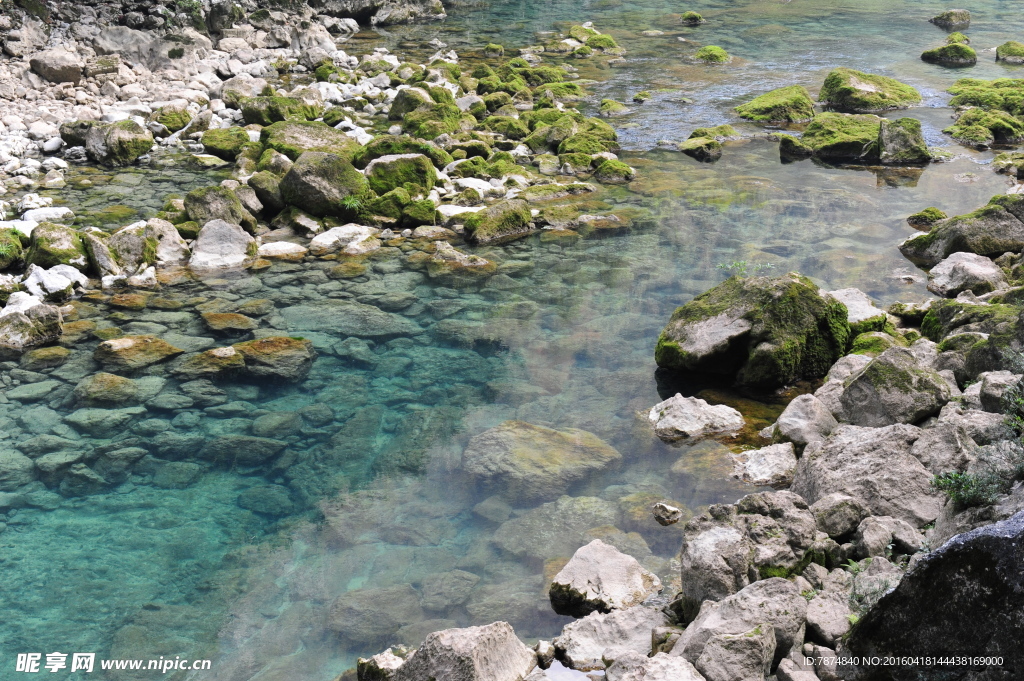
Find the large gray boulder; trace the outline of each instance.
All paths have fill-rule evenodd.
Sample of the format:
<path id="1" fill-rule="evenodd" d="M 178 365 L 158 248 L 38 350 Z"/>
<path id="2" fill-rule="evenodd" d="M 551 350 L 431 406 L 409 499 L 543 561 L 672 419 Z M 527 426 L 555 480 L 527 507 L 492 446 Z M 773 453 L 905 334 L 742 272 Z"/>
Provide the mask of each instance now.
<path id="1" fill-rule="evenodd" d="M 776 646 L 772 666 L 795 649 L 799 650 L 803 642 L 805 631 L 807 604 L 796 585 L 784 579 L 773 577 L 750 584 L 740 591 L 717 602 L 707 601 L 703 604 L 697 617 L 686 629 L 673 648 L 669 655 L 679 656 L 696 663 L 713 637 L 725 634 L 742 634 L 750 631 L 765 622 L 774 629 Z"/>
<path id="2" fill-rule="evenodd" d="M 1002 269 L 987 257 L 967 252 L 955 252 L 930 269 L 928 288 L 932 292 L 945 297 L 955 297 L 966 290 L 978 295 L 997 290 L 1009 288 L 1009 284 Z"/>
<path id="3" fill-rule="evenodd" d="M 1015 679 L 1018 671 L 1024 668 L 1024 649 L 1019 645 L 1024 628 L 1024 572 L 1019 568 L 1024 562 L 1024 511 L 1008 519 L 957 536 L 919 560 L 892 591 L 884 595 L 855 625 L 847 641 L 848 651 L 858 656 L 922 656 L 940 659 L 945 656 L 1002 657 L 1002 665 L 984 667 L 976 675 L 953 675 L 938 666 L 923 667 L 919 664 L 902 666 L 872 668 L 873 677 L 892 681 L 922 674 L 924 678 Z"/>
<path id="4" fill-rule="evenodd" d="M 866 505 L 857 498 L 841 493 L 828 494 L 814 502 L 809 509 L 814 517 L 818 529 L 834 539 L 841 539 L 851 536 L 857 529 L 864 518 L 868 516 L 870 512 Z"/>
<path id="5" fill-rule="evenodd" d="M 748 631 L 735 634 L 723 633 L 711 635 L 693 666 L 709 681 L 751 681 L 765 679 L 770 673 L 776 648 L 775 632 L 773 626 L 767 623 L 760 623 Z"/>
<path id="6" fill-rule="evenodd" d="M 846 306 L 852 337 L 865 332 L 882 330 L 887 320 L 886 312 L 876 306 L 870 296 L 856 288 L 847 288 L 828 292 L 828 295 L 840 301 Z"/>
<path id="7" fill-rule="evenodd" d="M 840 401 L 843 411 L 844 420 L 856 425 L 878 427 L 901 423 L 916 423 L 929 416 L 936 415 L 952 396 L 950 384 L 934 370 L 920 365 L 911 350 L 893 346 L 874 359 L 855 375 L 847 379 Z"/>
<path id="8" fill-rule="evenodd" d="M 208 222 L 201 229 L 193 246 L 191 258 L 188 263 L 193 269 L 204 270 L 242 267 L 256 253 L 255 240 L 238 225 L 229 223 L 223 220 L 216 219 Z"/>
<path id="9" fill-rule="evenodd" d="M 846 306 L 829 296 L 823 295 L 810 279 L 791 273 L 778 277 L 733 277 L 699 296 L 676 310 L 658 340 L 654 357 L 660 367 L 725 375 L 744 385 L 767 388 L 788 384 L 800 379 L 822 377 L 845 350 L 849 334 Z"/>
<path id="10" fill-rule="evenodd" d="M 327 618 L 327 627 L 350 642 L 368 644 L 383 640 L 393 635 L 403 626 L 424 620 L 424 614 L 418 603 L 418 594 L 410 585 L 401 585 L 372 589 L 356 589 L 342 594 L 331 604 Z"/>
<path id="11" fill-rule="evenodd" d="M 660 652 L 651 657 L 635 652 L 627 652 L 619 655 L 615 662 L 605 670 L 605 677 L 607 681 L 705 681 L 704 677 L 699 673 L 689 661 L 679 657 L 673 657 L 664 652 Z"/>
<path id="12" fill-rule="evenodd" d="M 669 618 L 658 608 L 642 606 L 635 607 L 604 613 L 594 612 L 587 616 L 565 625 L 560 636 L 553 641 L 558 659 L 570 668 L 582 671 L 603 670 L 607 663 L 613 663 L 620 655 L 631 651 L 646 655 L 651 651 L 652 641 L 651 631 L 656 627 L 668 626 Z"/>
<path id="13" fill-rule="evenodd" d="M 805 394 L 797 397 L 789 404 L 777 420 L 773 430 L 773 437 L 778 440 L 794 443 L 801 448 L 811 442 L 823 441 L 839 424 L 827 406 L 820 400 L 813 395 Z"/>
<path id="14" fill-rule="evenodd" d="M 744 497 L 735 505 L 712 505 L 706 513 L 696 516 L 686 523 L 680 556 L 681 570 L 681 607 L 684 620 L 694 619 L 705 600 L 718 601 L 741 590 L 760 576 L 790 573 L 800 567 L 807 551 L 815 544 L 817 533 L 814 519 L 803 499 L 789 491 L 755 493 Z"/>
<path id="15" fill-rule="evenodd" d="M 279 187 L 283 201 L 318 217 L 333 216 L 345 216 L 354 212 L 347 200 L 357 200 L 369 190 L 366 178 L 346 159 L 336 154 L 311 151 L 305 151 L 281 180 Z"/>
<path id="16" fill-rule="evenodd" d="M 58 307 L 46 304 L 41 300 L 24 292 L 16 291 L 10 295 L 6 305 L 0 312 L 0 348 L 8 348 L 18 350 L 54 341 L 63 334 L 63 317 Z"/>
<path id="17" fill-rule="evenodd" d="M 152 132 L 129 119 L 109 124 L 96 124 L 90 127 L 85 137 L 85 150 L 90 159 L 100 164 L 117 167 L 130 165 L 149 151 L 154 143 Z"/>
<path id="18" fill-rule="evenodd" d="M 849 595 L 844 591 L 826 591 L 815 595 L 808 603 L 807 610 L 807 638 L 820 644 L 832 647 L 848 632 L 851 625 L 850 618 L 852 612 L 849 605 Z"/>
<path id="19" fill-rule="evenodd" d="M 1005 409 L 1004 400 L 1006 392 L 1020 384 L 1024 376 L 1008 371 L 1002 370 L 1000 371 L 985 372 L 979 375 L 980 386 L 980 392 L 979 396 L 982 409 L 988 412 L 1000 413 Z"/>
<path id="20" fill-rule="evenodd" d="M 915 527 L 921 527 L 935 520 L 941 509 L 945 497 L 929 484 L 933 475 L 912 452 L 913 445 L 922 435 L 921 429 L 908 425 L 895 425 L 879 428 L 870 428 L 844 425 L 836 429 L 826 441 L 809 444 L 799 462 L 791 490 L 813 504 L 830 494 L 841 493 L 861 500 L 873 515 L 886 515 L 905 520 Z"/>
<path id="21" fill-rule="evenodd" d="M 462 469 L 487 486 L 493 486 L 504 496 L 516 502 L 548 501 L 556 499 L 567 491 L 570 486 L 605 468 L 618 463 L 621 459 L 619 452 L 592 433 L 576 429 L 560 431 L 520 421 L 507 421 L 472 438 L 467 445 L 462 457 Z"/>
<path id="22" fill-rule="evenodd" d="M 9 450 L 0 454 L 0 492 L 9 492 L 35 480 L 35 465 L 31 459 L 17 452 Z"/>
<path id="23" fill-rule="evenodd" d="M 55 48 L 33 55 L 30 60 L 30 66 L 33 72 L 53 83 L 63 83 L 70 82 L 77 86 L 81 80 L 83 75 L 84 62 L 78 54 L 61 48 Z"/>
<path id="24" fill-rule="evenodd" d="M 761 486 L 768 486 L 778 489 L 788 488 L 792 482 L 797 463 L 797 459 L 792 442 L 786 442 L 754 450 L 748 450 L 736 455 L 737 462 L 733 473 L 734 477 L 751 484 Z"/>
<path id="25" fill-rule="evenodd" d="M 511 625 L 506 622 L 495 622 L 489 625 L 439 631 L 429 634 L 421 646 L 394 673 L 394 681 L 424 681 L 429 678 L 435 681 L 519 681 L 528 675 L 536 664 L 536 654 L 517 638 Z"/>
<path id="26" fill-rule="evenodd" d="M 184 206 L 190 220 L 203 225 L 215 219 L 242 226 L 247 232 L 254 232 L 257 220 L 245 208 L 237 196 L 231 189 L 220 186 L 212 186 L 193 190 L 187 193 L 184 199 Z"/>
<path id="27" fill-rule="evenodd" d="M 648 414 L 648 419 L 654 426 L 655 434 L 664 441 L 687 440 L 693 442 L 717 435 L 730 436 L 737 434 L 745 424 L 741 413 L 725 405 L 709 405 L 705 400 L 693 397 L 683 397 L 680 393 L 655 405 Z"/>
<path id="28" fill-rule="evenodd" d="M 942 220 L 935 223 L 929 232 L 911 236 L 899 246 L 901 252 L 914 263 L 926 267 L 934 266 L 955 252 L 969 252 L 984 256 L 996 257 L 1006 252 L 1019 252 L 1024 249 L 1024 222 L 1020 221 L 1024 213 L 1024 197 L 1018 195 L 1000 196 L 995 197 L 985 206 L 971 213 Z"/>
<path id="29" fill-rule="evenodd" d="M 577 617 L 583 617 L 595 611 L 607 613 L 613 610 L 629 608 L 640 604 L 650 595 L 661 590 L 661 583 L 656 575 L 648 571 L 634 558 L 599 540 L 595 540 L 577 550 L 571 559 L 554 578 L 549 588 L 549 597 L 555 613 Z"/>

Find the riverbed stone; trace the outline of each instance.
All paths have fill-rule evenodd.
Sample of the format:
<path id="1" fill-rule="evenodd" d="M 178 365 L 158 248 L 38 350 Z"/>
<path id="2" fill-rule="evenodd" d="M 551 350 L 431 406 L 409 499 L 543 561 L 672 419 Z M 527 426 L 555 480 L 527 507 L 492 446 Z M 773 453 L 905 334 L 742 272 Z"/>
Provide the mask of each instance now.
<path id="1" fill-rule="evenodd" d="M 552 502 L 545 503 L 501 524 L 493 534 L 492 541 L 499 548 L 513 555 L 538 563 L 557 557 L 569 558 L 578 548 L 594 539 L 586 533 L 591 529 L 615 524 L 619 515 L 614 505 L 597 497 L 576 497 L 564 496 Z"/>
<path id="2" fill-rule="evenodd" d="M 602 670 L 620 655 L 630 651 L 645 654 L 651 652 L 651 629 L 669 625 L 668 617 L 659 609 L 645 606 L 636 606 L 607 613 L 594 612 L 565 626 L 559 636 L 553 641 L 557 658 L 568 667 L 581 671 Z"/>
<path id="3" fill-rule="evenodd" d="M 892 78 L 866 73 L 843 67 L 839 67 L 831 71 L 826 78 L 819 94 L 819 101 L 839 111 L 850 113 L 864 113 L 906 108 L 921 101 L 921 95 L 915 89 Z"/>
<path id="4" fill-rule="evenodd" d="M 526 677 L 536 665 L 536 654 L 517 638 L 513 629 L 507 622 L 499 621 L 487 625 L 457 629 L 448 629 L 429 634 L 423 643 L 395 673 L 394 681 L 421 681 L 425 679 L 436 679 L 440 681 L 518 681 Z"/>
<path id="5" fill-rule="evenodd" d="M 240 225 L 231 223 L 221 219 L 214 219 L 204 224 L 200 230 L 192 249 L 192 253 L 189 263 L 190 267 L 199 270 L 209 270 L 241 267 L 249 261 L 256 251 L 256 243 L 252 236 L 246 233 Z"/>
<path id="6" fill-rule="evenodd" d="M 288 382 L 299 382 L 307 376 L 317 355 L 312 343 L 308 339 L 279 336 L 271 336 L 233 345 L 232 347 L 244 357 L 245 363 L 244 373 L 255 378 L 277 380 Z"/>
<path id="7" fill-rule="evenodd" d="M 992 291 L 1009 288 L 1010 286 L 1002 269 L 995 264 L 991 259 L 974 253 L 957 252 L 950 255 L 932 268 L 929 272 L 928 290 L 945 297 L 955 297 L 964 291 L 970 291 L 978 296 Z"/>
<path id="8" fill-rule="evenodd" d="M 608 681 L 705 681 L 704 677 L 698 672 L 688 660 L 680 657 L 672 657 L 664 652 L 659 652 L 651 657 L 632 651 L 626 651 L 618 655 L 614 663 L 605 670 L 605 676 Z"/>
<path id="9" fill-rule="evenodd" d="M 348 641 L 366 644 L 375 643 L 392 635 L 402 626 L 425 619 L 424 614 L 418 603 L 418 594 L 411 586 L 403 584 L 389 587 L 360 589 L 350 591 L 340 596 L 331 604 L 327 621 L 327 627 Z"/>
<path id="10" fill-rule="evenodd" d="M 763 448 L 741 452 L 737 457 L 737 464 L 733 476 L 754 485 L 763 486 L 769 486 L 779 489 L 788 487 L 792 482 L 797 463 L 793 443 L 789 442 L 767 446 Z"/>
<path id="11" fill-rule="evenodd" d="M 692 442 L 715 436 L 735 436 L 744 425 L 743 417 L 738 411 L 726 405 L 710 405 L 704 400 L 693 397 L 683 397 L 680 393 L 652 407 L 647 418 L 654 426 L 655 434 L 664 441 L 686 440 Z"/>
<path id="12" fill-rule="evenodd" d="M 130 371 L 141 369 L 153 364 L 167 360 L 184 352 L 159 338 L 148 335 L 138 335 L 136 336 L 125 336 L 100 343 L 93 354 L 95 360 L 107 368 L 118 369 Z"/>
<path id="13" fill-rule="evenodd" d="M 694 665 L 707 681 L 735 681 L 741 679 L 764 679 L 770 674 L 776 645 L 774 628 L 768 623 L 761 623 L 747 631 L 735 634 L 723 633 L 713 635 L 708 640 Z"/>
<path id="14" fill-rule="evenodd" d="M 283 201 L 318 217 L 333 216 L 344 216 L 355 213 L 346 202 L 359 199 L 368 189 L 366 178 L 344 157 L 330 153 L 307 151 L 302 154 L 280 181 L 279 188 Z"/>
<path id="15" fill-rule="evenodd" d="M 1024 223 L 1020 218 L 1024 213 L 1024 196 L 994 196 L 987 205 L 972 212 L 937 221 L 928 232 L 913 235 L 898 246 L 904 256 L 919 266 L 932 267 L 956 252 L 967 252 L 989 257 L 997 257 L 1007 252 L 1019 252 L 1024 249 Z"/>
<path id="16" fill-rule="evenodd" d="M 462 469 L 485 484 L 494 486 L 511 501 L 532 502 L 554 500 L 567 491 L 570 486 L 585 479 L 592 474 L 615 464 L 621 460 L 621 455 L 612 447 L 591 433 L 575 429 L 558 431 L 520 421 L 508 421 L 472 438 L 463 453 Z"/>
<path id="17" fill-rule="evenodd" d="M 622 553 L 599 539 L 595 540 L 577 550 L 565 567 L 554 577 L 549 588 L 549 597 L 555 613 L 577 617 L 583 617 L 593 612 L 608 612 L 641 604 L 648 596 L 660 590 L 661 583 L 657 576 L 643 568 L 635 558 Z"/>
<path id="18" fill-rule="evenodd" d="M 0 452 L 0 492 L 11 492 L 22 486 L 31 482 L 35 479 L 35 466 L 32 460 L 22 454 L 12 451 Z"/>
<path id="19" fill-rule="evenodd" d="M 74 396 L 79 403 L 91 406 L 128 404 L 137 400 L 139 396 L 139 388 L 133 380 L 105 372 L 101 372 L 87 376 L 80 381 L 73 391 Z"/>
<path id="20" fill-rule="evenodd" d="M 936 415 L 952 396 L 948 382 L 934 370 L 920 365 L 911 351 L 901 347 L 891 347 L 875 358 L 859 372 L 847 380 L 840 399 L 844 420 L 856 425 L 877 427 L 901 423 L 916 423 L 929 416 Z"/>

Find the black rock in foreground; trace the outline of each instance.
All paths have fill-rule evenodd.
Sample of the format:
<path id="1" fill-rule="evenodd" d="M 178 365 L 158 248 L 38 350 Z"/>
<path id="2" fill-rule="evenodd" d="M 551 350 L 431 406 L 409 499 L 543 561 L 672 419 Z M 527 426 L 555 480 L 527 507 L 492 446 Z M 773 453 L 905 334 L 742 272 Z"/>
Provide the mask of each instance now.
<path id="1" fill-rule="evenodd" d="M 883 597 L 853 629 L 848 641 L 848 651 L 855 656 L 901 657 L 918 658 L 919 664 L 862 667 L 860 678 L 885 680 L 974 681 L 1024 679 L 1024 549 L 1024 511 L 1006 520 L 959 535 L 925 557 L 908 573 L 894 590 Z M 944 657 L 1001 658 L 1001 664 L 974 664 L 944 664 Z M 933 658 L 931 666 L 924 664 L 926 657 Z"/>

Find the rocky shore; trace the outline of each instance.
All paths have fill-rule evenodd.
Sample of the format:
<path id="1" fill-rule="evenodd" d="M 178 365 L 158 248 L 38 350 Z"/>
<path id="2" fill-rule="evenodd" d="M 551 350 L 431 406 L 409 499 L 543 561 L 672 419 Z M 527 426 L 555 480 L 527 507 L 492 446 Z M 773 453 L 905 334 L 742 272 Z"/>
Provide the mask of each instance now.
<path id="1" fill-rule="evenodd" d="M 323 385 L 314 368 L 324 355 L 396 377 L 415 364 L 409 350 L 427 331 L 446 342 L 485 348 L 501 335 L 482 321 L 450 320 L 464 286 L 516 286 L 509 274 L 536 267 L 526 259 L 499 263 L 470 249 L 533 235 L 553 244 L 645 225 L 646 210 L 599 201 L 610 186 L 633 182 L 639 172 L 619 159 L 618 132 L 606 121 L 627 107 L 607 98 L 591 118 L 574 106 L 588 93 L 573 62 L 620 59 L 625 50 L 591 23 L 575 24 L 541 44 L 514 50 L 492 42 L 461 56 L 439 41 L 429 59 L 409 62 L 387 50 L 340 49 L 361 27 L 441 19 L 446 10 L 436 1 L 391 3 L 328 0 L 274 11 L 230 2 L 160 12 L 156 3 L 24 6 L 0 16 L 0 100 L 0 332 L 6 448 L 0 454 L 0 510 L 47 507 L 135 482 L 181 490 L 212 469 L 238 470 L 261 480 L 238 495 L 238 505 L 268 519 L 316 507 L 337 544 L 358 543 L 346 525 L 357 512 L 320 503 L 346 486 L 334 476 L 356 456 L 348 437 L 380 414 L 345 402 L 263 410 L 250 403 L 265 385 Z M 1001 664 L 942 678 L 1011 679 L 1021 667 L 1020 543 L 1024 515 L 1024 198 L 1014 189 L 970 213 L 951 217 L 933 207 L 906 218 L 916 232 L 897 247 L 926 274 L 933 301 L 880 308 L 860 289 L 824 290 L 801 274 L 732 277 L 675 310 L 653 352 L 666 380 L 703 378 L 749 395 L 789 400 L 785 410 L 763 431 L 732 406 L 678 392 L 637 416 L 637 426 L 666 442 L 731 444 L 738 478 L 751 493 L 692 517 L 660 493 L 636 493 L 618 502 L 568 495 L 576 485 L 618 466 L 625 455 L 591 432 L 506 420 L 471 437 L 458 457 L 458 474 L 491 495 L 472 510 L 495 526 L 491 544 L 543 570 L 552 614 L 573 618 L 556 638 L 527 647 L 506 621 L 460 628 L 453 615 L 471 607 L 474 620 L 502 610 L 500 590 L 466 607 L 479 576 L 453 566 L 418 583 L 345 593 L 323 607 L 327 630 L 347 642 L 378 645 L 400 631 L 431 631 L 419 647 L 394 646 L 338 677 L 344 681 L 544 681 L 560 666 L 613 681 L 873 680 L 910 678 L 912 664 L 882 669 L 847 661 L 862 656 L 1001 656 Z M 921 103 L 917 90 L 891 78 L 838 67 L 825 78 L 816 106 L 805 87 L 788 85 L 735 108 L 738 117 L 766 125 L 782 160 L 916 167 L 948 157 L 927 146 L 918 120 L 877 116 Z M 231 178 L 164 199 L 156 216 L 102 230 L 39 192 L 63 187 L 75 166 L 114 168 L 181 166 Z M 951 139 L 977 150 L 1024 141 L 1016 98 L 1003 96 L 1005 83 L 962 78 L 953 88 Z M 741 135 L 725 124 L 695 130 L 677 149 L 702 163 L 718 161 Z M 373 464 L 384 472 L 421 470 L 413 436 Z M 629 523 L 682 544 L 670 571 Z M 417 288 L 427 281 L 452 285 L 446 298 L 421 302 Z M 231 422 L 225 433 L 198 430 L 199 410 Z M 1022 178 L 1020 153 L 999 155 L 995 170 Z M 732 58 L 708 45 L 694 59 L 724 66 Z M 966 52 L 958 38 L 931 60 L 950 61 Z M 435 388 L 419 378 L 402 385 L 407 396 Z M 970 18 L 956 11 L 934 20 L 963 28 Z M 304 461 L 291 450 L 298 442 L 316 447 Z M 698 27 L 705 19 L 690 11 L 679 21 Z M 800 137 L 776 128 L 804 125 Z M 998 58 L 1015 59 L 1008 43 Z"/>

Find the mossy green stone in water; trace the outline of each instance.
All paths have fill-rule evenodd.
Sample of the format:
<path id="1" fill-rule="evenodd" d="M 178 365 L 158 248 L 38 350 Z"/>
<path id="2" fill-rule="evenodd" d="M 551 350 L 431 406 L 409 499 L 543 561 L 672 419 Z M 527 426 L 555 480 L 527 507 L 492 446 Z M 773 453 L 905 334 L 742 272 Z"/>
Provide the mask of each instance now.
<path id="1" fill-rule="evenodd" d="M 814 117 L 814 105 L 807 90 L 802 86 L 794 85 L 777 89 L 759 96 L 746 104 L 741 105 L 735 108 L 736 113 L 741 117 L 750 120 L 762 122 L 800 122 L 809 120 Z"/>
<path id="2" fill-rule="evenodd" d="M 709 45 L 699 49 L 695 55 L 695 59 L 710 64 L 720 64 L 727 63 L 731 58 L 725 50 L 719 46 Z"/>
<path id="3" fill-rule="evenodd" d="M 498 57 L 503 56 L 505 51 L 503 46 L 495 43 L 491 43 L 485 46 L 484 51 L 485 56 L 492 57 Z"/>
<path id="4" fill-rule="evenodd" d="M 634 179 L 636 175 L 635 171 L 626 163 L 616 160 L 609 159 L 602 162 L 595 171 L 594 176 L 599 182 L 610 184 L 619 184 L 626 183 Z"/>
<path id="5" fill-rule="evenodd" d="M 1024 114 L 1024 79 L 1001 78 L 989 81 L 970 78 L 965 78 L 958 81 L 946 91 L 954 95 L 949 104 L 955 108 L 973 106 L 988 109 L 1000 109 L 1014 115 Z"/>
<path id="6" fill-rule="evenodd" d="M 523 139 L 529 135 L 529 130 L 526 124 L 518 119 L 507 116 L 490 116 L 482 123 L 487 130 L 503 135 L 509 139 L 518 140 Z"/>
<path id="7" fill-rule="evenodd" d="M 360 214 L 369 217 L 379 216 L 397 220 L 402 217 L 403 209 L 412 202 L 410 194 L 405 188 L 400 187 L 392 190 L 375 199 L 370 201 L 360 210 Z"/>
<path id="8" fill-rule="evenodd" d="M 1014 144 L 1024 141 L 1024 123 L 1006 111 L 972 108 L 962 113 L 953 125 L 942 131 L 949 134 L 957 141 L 970 146 L 985 148 L 995 143 L 1004 144 Z"/>
<path id="9" fill-rule="evenodd" d="M 579 42 L 584 43 L 590 38 L 594 36 L 600 35 L 599 31 L 592 28 L 585 27 L 580 25 L 573 25 L 568 32 L 569 37 Z"/>
<path id="10" fill-rule="evenodd" d="M 971 20 L 970 11 L 965 9 L 951 9 L 940 13 L 928 21 L 934 24 L 946 28 L 950 28 L 969 25 Z"/>
<path id="11" fill-rule="evenodd" d="M 709 162 L 717 160 L 721 157 L 723 148 L 721 143 L 715 139 L 710 137 L 692 137 L 678 145 L 679 151 L 700 161 L 705 162 Z"/>
<path id="12" fill-rule="evenodd" d="M 564 140 L 559 144 L 558 151 L 559 154 L 580 153 L 593 155 L 594 154 L 610 151 L 610 147 L 606 141 L 589 134 L 580 133 L 572 136 Z"/>
<path id="13" fill-rule="evenodd" d="M 609 50 L 618 48 L 618 45 L 612 36 L 604 34 L 590 36 L 585 42 L 585 46 L 594 49 Z"/>
<path id="14" fill-rule="evenodd" d="M 20 237 L 13 229 L 0 229 L 0 270 L 5 269 L 18 262 L 23 258 L 23 249 Z"/>
<path id="15" fill-rule="evenodd" d="M 437 173 L 432 163 L 425 155 L 403 155 L 396 158 L 383 157 L 383 161 L 378 159 L 369 166 L 366 175 L 370 189 L 379 195 L 383 195 L 392 190 L 401 187 L 414 194 L 423 194 L 430 191 L 437 182 Z"/>
<path id="16" fill-rule="evenodd" d="M 164 107 L 157 111 L 153 118 L 157 122 L 167 127 L 170 132 L 174 133 L 184 128 L 191 122 L 192 118 L 191 113 L 182 108 L 170 107 Z"/>
<path id="17" fill-rule="evenodd" d="M 780 143 L 780 155 L 784 157 L 789 157 L 796 158 L 812 156 L 814 152 L 812 148 L 793 136 L 784 134 L 780 134 L 776 136 Z"/>
<path id="18" fill-rule="evenodd" d="M 702 138 L 709 138 L 719 140 L 723 140 L 740 137 L 738 133 L 731 125 L 724 124 L 718 126 L 697 128 L 690 134 L 689 139 Z"/>
<path id="19" fill-rule="evenodd" d="M 648 91 L 642 91 L 633 95 L 632 100 L 636 103 L 641 103 L 645 102 L 651 98 L 651 93 Z"/>
<path id="20" fill-rule="evenodd" d="M 69 226 L 46 222 L 42 222 L 32 230 L 30 246 L 25 256 L 26 265 L 34 264 L 45 269 L 61 264 L 70 265 L 81 271 L 85 272 L 88 268 L 88 260 L 84 244 L 79 233 Z"/>
<path id="21" fill-rule="evenodd" d="M 550 83 L 538 86 L 533 89 L 535 97 L 544 96 L 550 96 L 554 101 L 565 102 L 576 101 L 584 96 L 584 92 L 582 88 L 579 84 L 570 82 L 561 82 L 559 83 Z"/>
<path id="22" fill-rule="evenodd" d="M 611 99 L 603 99 L 600 104 L 599 110 L 602 115 L 607 116 L 614 116 L 629 113 L 628 107 L 624 104 Z"/>
<path id="23" fill-rule="evenodd" d="M 953 32 L 947 36 L 946 41 L 947 44 L 961 43 L 964 44 L 970 44 L 970 40 L 967 36 L 962 33 L 958 32 Z"/>
<path id="24" fill-rule="evenodd" d="M 903 164 L 925 164 L 931 160 L 931 155 L 924 140 L 921 125 L 918 120 L 904 117 L 896 120 L 884 119 L 879 121 L 880 125 L 878 142 L 879 154 L 879 160 L 884 164 L 898 165 Z"/>
<path id="25" fill-rule="evenodd" d="M 304 121 L 311 121 L 321 116 L 323 112 L 322 105 L 305 103 L 302 99 L 289 97 L 267 96 L 258 96 L 243 99 L 240 106 L 245 124 L 256 124 L 264 126 L 268 126 L 276 122 L 291 120 Z"/>
<path id="26" fill-rule="evenodd" d="M 996 61 L 1005 61 L 1009 63 L 1024 63 L 1024 43 L 1016 41 L 1007 41 L 996 48 Z"/>
<path id="27" fill-rule="evenodd" d="M 403 209 L 401 219 L 403 227 L 414 227 L 422 225 L 436 225 L 441 219 L 441 215 L 437 212 L 436 207 L 432 200 L 428 199 L 421 200 L 412 202 Z"/>
<path id="28" fill-rule="evenodd" d="M 933 207 L 929 207 L 907 217 L 907 223 L 911 226 L 918 228 L 929 228 L 932 224 L 948 217 L 944 212 L 937 208 Z"/>
<path id="29" fill-rule="evenodd" d="M 903 347 L 907 345 L 906 341 L 883 332 L 874 331 L 859 334 L 854 338 L 849 354 L 860 354 L 874 357 L 881 354 L 886 350 L 892 347 L 898 346 Z"/>
<path id="30" fill-rule="evenodd" d="M 531 229 L 530 225 L 532 218 L 530 210 L 526 201 L 518 199 L 500 201 L 478 212 L 469 215 L 464 222 L 464 226 L 468 239 L 473 242 L 482 243 L 516 235 L 524 234 Z"/>
<path id="31" fill-rule="evenodd" d="M 238 156 L 244 145 L 249 144 L 250 140 L 248 134 L 244 129 L 237 127 L 222 129 L 211 129 L 204 132 L 202 136 L 202 143 L 207 152 L 225 160 L 232 161 Z"/>
<path id="32" fill-rule="evenodd" d="M 403 124 L 405 132 L 415 137 L 426 139 L 433 139 L 443 134 L 456 132 L 461 129 L 464 115 L 455 104 L 447 104 L 437 103 L 432 106 L 414 111 L 406 115 Z M 475 120 L 470 116 L 470 125 L 475 124 Z"/>
<path id="33" fill-rule="evenodd" d="M 954 43 L 922 52 L 921 59 L 926 62 L 952 66 L 972 66 L 977 63 L 977 54 L 972 48 L 965 44 L 961 43 Z"/>
<path id="34" fill-rule="evenodd" d="M 175 228 L 180 236 L 184 239 L 189 240 L 193 240 L 197 238 L 200 226 L 196 221 L 186 221 L 175 224 Z"/>
<path id="35" fill-rule="evenodd" d="M 921 101 L 921 96 L 915 88 L 888 77 L 866 73 L 847 68 L 842 67 L 832 70 L 825 80 L 819 94 L 819 101 L 839 111 L 854 113 L 881 111 L 906 108 Z"/>
<path id="36" fill-rule="evenodd" d="M 706 22 L 702 15 L 694 11 L 686 11 L 681 16 L 680 22 L 685 25 L 698 25 Z"/>
<path id="37" fill-rule="evenodd" d="M 331 153 L 350 161 L 363 150 L 361 145 L 341 131 L 316 121 L 281 121 L 263 128 L 261 132 L 261 141 L 264 146 L 283 154 L 293 161 L 306 151 L 313 151 Z"/>
<path id="38" fill-rule="evenodd" d="M 815 156 L 826 159 L 854 161 L 873 161 L 879 159 L 878 138 L 880 130 L 880 118 L 874 115 L 860 114 L 859 115 L 825 112 L 817 115 L 808 126 L 802 138 L 802 143 L 813 150 Z"/>
<path id="39" fill-rule="evenodd" d="M 365 168 L 371 160 L 384 156 L 400 154 L 422 154 L 431 160 L 436 167 L 442 168 L 451 163 L 454 159 L 450 153 L 435 144 L 425 142 L 406 135 L 399 136 L 387 135 L 381 135 L 372 141 L 353 159 L 353 163 L 356 167 Z M 479 143 L 486 149 L 485 155 L 490 155 L 490 149 L 483 142 Z"/>

